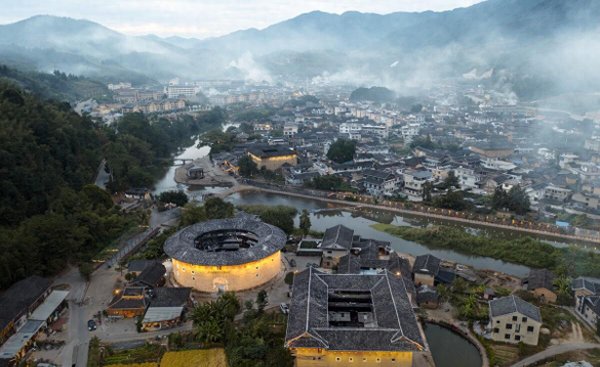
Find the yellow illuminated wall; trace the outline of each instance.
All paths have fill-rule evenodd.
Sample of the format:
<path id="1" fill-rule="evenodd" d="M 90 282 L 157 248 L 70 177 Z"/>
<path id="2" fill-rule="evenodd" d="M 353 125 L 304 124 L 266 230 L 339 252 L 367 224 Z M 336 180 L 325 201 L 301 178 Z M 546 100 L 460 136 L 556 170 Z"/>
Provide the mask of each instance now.
<path id="1" fill-rule="evenodd" d="M 268 170 L 274 171 L 280 168 L 283 164 L 287 163 L 293 166 L 297 165 L 297 154 L 284 155 L 266 158 L 262 158 L 258 156 L 248 153 L 252 160 L 257 164 L 258 168 L 264 167 Z"/>
<path id="2" fill-rule="evenodd" d="M 411 367 L 413 358 L 412 352 L 394 352 L 372 351 L 353 351 L 349 352 L 331 351 L 325 349 L 307 348 L 297 348 L 292 350 L 292 354 L 296 355 L 296 367 L 316 367 L 347 366 L 355 364 L 359 366 L 398 367 Z"/>
<path id="3" fill-rule="evenodd" d="M 236 291 L 254 288 L 267 282 L 277 276 L 281 270 L 281 253 L 278 251 L 273 254 L 260 260 L 240 265 L 220 266 L 212 266 L 194 265 L 186 263 L 173 259 L 173 273 L 176 281 L 181 285 L 187 287 L 191 287 L 199 291 L 206 292 L 216 292 L 220 290 L 227 291 Z"/>

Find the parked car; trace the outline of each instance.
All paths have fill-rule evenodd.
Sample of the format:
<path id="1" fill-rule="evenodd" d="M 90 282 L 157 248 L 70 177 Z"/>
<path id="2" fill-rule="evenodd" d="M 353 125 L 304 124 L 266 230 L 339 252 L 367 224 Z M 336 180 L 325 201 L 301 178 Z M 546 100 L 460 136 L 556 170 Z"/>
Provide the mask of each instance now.
<path id="1" fill-rule="evenodd" d="M 90 319 L 87 324 L 88 326 L 88 330 L 91 331 L 96 330 L 97 328 L 96 322 L 94 320 Z"/>
<path id="2" fill-rule="evenodd" d="M 288 314 L 289 312 L 289 306 L 285 303 L 281 303 L 280 306 L 281 312 L 284 314 Z"/>

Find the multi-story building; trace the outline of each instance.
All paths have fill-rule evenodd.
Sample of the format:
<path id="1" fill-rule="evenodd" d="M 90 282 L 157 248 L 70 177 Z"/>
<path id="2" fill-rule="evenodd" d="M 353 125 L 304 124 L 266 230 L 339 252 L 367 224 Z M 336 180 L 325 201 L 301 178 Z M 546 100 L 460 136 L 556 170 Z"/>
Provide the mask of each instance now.
<path id="1" fill-rule="evenodd" d="M 404 180 L 404 187 L 403 192 L 408 196 L 409 200 L 414 201 L 422 201 L 423 189 L 424 184 L 432 181 L 432 173 L 428 171 L 424 170 L 416 170 L 408 169 L 403 172 Z"/>
<path id="2" fill-rule="evenodd" d="M 169 85 L 165 88 L 165 92 L 168 96 L 168 98 L 176 98 L 183 97 L 187 98 L 196 96 L 200 91 L 200 87 L 193 85 Z"/>
<path id="3" fill-rule="evenodd" d="M 260 168 L 264 167 L 268 170 L 275 171 L 285 164 L 293 166 L 297 165 L 297 154 L 295 150 L 287 146 L 281 145 L 270 145 L 264 146 L 260 145 L 256 145 L 248 148 L 248 154 L 255 163 Z"/>
<path id="4" fill-rule="evenodd" d="M 377 274 L 330 274 L 319 271 L 311 267 L 295 275 L 294 280 L 285 340 L 285 345 L 296 358 L 296 367 L 349 366 L 356 364 L 361 366 L 396 367 L 409 367 L 413 365 L 413 354 L 425 352 L 427 347 L 424 334 L 416 319 L 405 284 L 401 276 L 396 276 L 387 270 Z"/>
<path id="5" fill-rule="evenodd" d="M 512 295 L 493 300 L 489 302 L 489 315 L 490 323 L 488 326 L 491 332 L 491 338 L 495 341 L 517 344 L 522 343 L 530 345 L 537 345 L 541 326 L 542 320 L 539 308 L 533 305 L 516 296 Z"/>

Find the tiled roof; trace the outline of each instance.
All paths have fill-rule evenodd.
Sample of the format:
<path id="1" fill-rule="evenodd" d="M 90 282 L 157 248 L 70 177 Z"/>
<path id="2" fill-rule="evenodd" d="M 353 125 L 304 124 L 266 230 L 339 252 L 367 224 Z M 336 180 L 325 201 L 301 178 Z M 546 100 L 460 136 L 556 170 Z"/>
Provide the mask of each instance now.
<path id="1" fill-rule="evenodd" d="M 532 304 L 525 301 L 517 296 L 512 295 L 510 296 L 504 297 L 493 300 L 489 302 L 490 317 L 496 317 L 517 312 L 537 321 L 541 323 L 542 320 L 539 308 Z"/>
<path id="2" fill-rule="evenodd" d="M 584 289 L 590 291 L 590 292 L 595 294 L 600 293 L 600 283 L 598 283 L 582 277 L 578 277 L 572 281 L 571 288 L 574 290 L 582 290 Z"/>
<path id="3" fill-rule="evenodd" d="M 528 290 L 534 290 L 540 288 L 545 288 L 551 291 L 554 289 L 554 281 L 555 277 L 553 273 L 546 269 L 531 269 L 529 275 L 525 281 Z"/>
<path id="4" fill-rule="evenodd" d="M 166 270 L 165 266 L 157 262 L 145 268 L 135 279 L 132 283 L 144 285 L 152 287 L 157 287 L 161 282 L 166 273 Z"/>
<path id="5" fill-rule="evenodd" d="M 49 279 L 36 276 L 31 276 L 15 283 L 1 294 L 0 295 L 0 330 L 4 328 L 12 321 L 31 306 L 50 286 L 51 282 Z"/>
<path id="6" fill-rule="evenodd" d="M 285 341 L 287 347 L 296 348 L 302 347 L 344 351 L 359 350 L 388 351 L 420 351 L 425 349 L 426 345 L 403 282 L 388 271 L 375 275 L 329 274 L 310 268 L 297 274 L 294 278 L 291 302 Z M 339 291 L 364 293 L 369 295 L 372 309 L 373 319 L 372 325 L 362 327 L 356 326 L 341 326 L 329 324 L 329 297 Z"/>
<path id="7" fill-rule="evenodd" d="M 351 229 L 342 225 L 336 225 L 336 226 L 329 228 L 326 230 L 321 243 L 320 248 L 323 249 L 346 250 L 350 250 L 352 246 L 354 234 L 354 231 Z"/>
<path id="8" fill-rule="evenodd" d="M 429 274 L 430 275 L 435 276 L 438 274 L 441 260 L 433 255 L 428 254 L 424 255 L 417 256 L 413 265 L 413 273 Z"/>
<path id="9" fill-rule="evenodd" d="M 171 288 L 161 287 L 153 290 L 152 295 L 150 299 L 150 307 L 178 307 L 185 306 L 188 302 L 190 300 L 191 288 Z"/>
<path id="10" fill-rule="evenodd" d="M 255 220 L 248 216 L 238 216 L 234 218 L 205 221 L 182 229 L 166 240 L 164 247 L 165 253 L 170 257 L 186 263 L 208 265 L 238 265 L 262 259 L 282 249 L 288 239 L 282 230 L 274 226 Z M 215 231 L 219 231 L 224 229 L 246 231 L 255 235 L 258 243 L 247 248 L 241 248 L 235 251 L 207 251 L 199 249 L 195 246 L 195 240 L 202 234 Z"/>

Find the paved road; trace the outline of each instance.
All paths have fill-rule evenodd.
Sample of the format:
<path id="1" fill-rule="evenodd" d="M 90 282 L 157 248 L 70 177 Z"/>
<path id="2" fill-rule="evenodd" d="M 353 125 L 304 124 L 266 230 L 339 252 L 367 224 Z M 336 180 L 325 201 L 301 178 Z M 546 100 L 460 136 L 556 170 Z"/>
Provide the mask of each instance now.
<path id="1" fill-rule="evenodd" d="M 103 189 L 106 189 L 106 184 L 109 180 L 109 175 L 110 174 L 106 173 L 105 168 L 106 161 L 107 160 L 103 159 L 100 164 L 98 170 L 95 182 L 95 185 Z"/>
<path id="2" fill-rule="evenodd" d="M 328 198 L 303 194 L 292 192 L 259 187 L 255 186 L 241 185 L 220 193 L 219 196 L 223 198 L 235 192 L 246 191 L 259 191 L 290 196 L 322 201 L 356 207 L 361 207 L 384 210 L 399 213 L 408 214 L 416 216 L 476 225 L 484 227 L 488 227 L 543 236 L 566 240 L 580 241 L 595 244 L 600 244 L 600 239 L 596 238 L 591 238 L 552 232 L 523 227 L 502 224 L 475 220 L 454 216 L 417 211 L 389 206 L 357 202 L 351 202 L 332 198 Z"/>
<path id="3" fill-rule="evenodd" d="M 541 352 L 533 355 L 522 360 L 512 365 L 512 367 L 525 367 L 560 354 L 577 350 L 593 349 L 600 348 L 600 344 L 588 343 L 572 343 L 568 344 L 564 344 L 556 345 L 552 346 Z"/>

